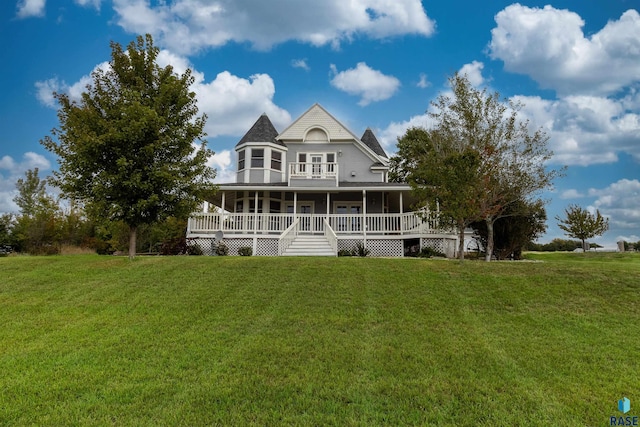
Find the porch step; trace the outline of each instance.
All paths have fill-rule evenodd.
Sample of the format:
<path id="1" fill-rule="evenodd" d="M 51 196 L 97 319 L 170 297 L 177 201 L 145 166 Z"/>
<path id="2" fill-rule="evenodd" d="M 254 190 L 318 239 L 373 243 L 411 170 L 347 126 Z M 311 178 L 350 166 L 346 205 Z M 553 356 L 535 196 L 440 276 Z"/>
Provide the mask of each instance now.
<path id="1" fill-rule="evenodd" d="M 324 236 L 304 235 L 298 235 L 291 244 L 284 252 L 282 256 L 335 256 L 337 255 L 332 249 L 329 243 Z"/>

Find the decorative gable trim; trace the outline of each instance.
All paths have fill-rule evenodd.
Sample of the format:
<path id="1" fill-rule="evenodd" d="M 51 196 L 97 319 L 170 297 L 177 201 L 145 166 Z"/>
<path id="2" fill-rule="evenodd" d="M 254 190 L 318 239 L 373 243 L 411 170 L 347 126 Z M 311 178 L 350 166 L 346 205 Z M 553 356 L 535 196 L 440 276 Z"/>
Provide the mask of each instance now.
<path id="1" fill-rule="evenodd" d="M 365 143 L 319 104 L 317 102 L 305 112 L 281 133 L 275 139 L 284 143 L 284 144 L 305 142 L 307 135 L 314 129 L 321 129 L 327 133 L 328 142 L 352 142 L 374 162 L 379 162 L 386 165 L 388 162 L 386 155 L 379 154 L 371 147 Z"/>

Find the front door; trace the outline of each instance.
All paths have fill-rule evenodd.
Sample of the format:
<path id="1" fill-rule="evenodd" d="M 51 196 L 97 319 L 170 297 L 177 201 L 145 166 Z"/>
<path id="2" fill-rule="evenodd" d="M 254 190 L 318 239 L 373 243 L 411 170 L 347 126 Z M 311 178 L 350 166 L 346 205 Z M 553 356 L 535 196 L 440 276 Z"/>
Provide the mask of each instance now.
<path id="1" fill-rule="evenodd" d="M 300 223 L 300 231 L 312 231 L 312 215 L 314 206 L 313 202 L 298 202 L 297 207 L 297 213 L 302 215 L 299 215 Z M 293 213 L 293 204 L 287 204 L 286 208 L 286 212 L 289 214 Z"/>

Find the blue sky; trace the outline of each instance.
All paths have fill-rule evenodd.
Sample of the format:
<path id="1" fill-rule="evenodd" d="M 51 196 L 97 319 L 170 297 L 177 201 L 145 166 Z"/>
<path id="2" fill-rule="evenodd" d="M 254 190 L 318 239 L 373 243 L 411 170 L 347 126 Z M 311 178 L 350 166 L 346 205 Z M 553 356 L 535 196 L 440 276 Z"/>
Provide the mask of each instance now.
<path id="1" fill-rule="evenodd" d="M 233 146 L 264 111 L 280 131 L 317 101 L 358 135 L 370 126 L 389 154 L 395 153 L 395 140 L 411 125 L 428 125 L 427 111 L 431 100 L 447 90 L 445 79 L 455 71 L 465 72 L 473 84 L 523 102 L 522 116 L 547 130 L 554 156 L 551 166 L 568 165 L 567 175 L 555 182 L 555 189 L 541 195 L 548 200 L 548 231 L 541 241 L 563 236 L 554 219 L 569 203 L 599 210 L 610 219 L 610 231 L 594 241 L 612 248 L 617 240 L 640 241 L 640 0 L 582 0 L 543 2 L 521 2 L 468 0 L 453 2 L 409 0 L 277 0 L 176 0 L 172 1 L 108 0 L 12 0 L 0 2 L 1 62 L 0 149 L 0 212 L 15 212 L 15 182 L 30 168 L 39 167 L 44 176 L 56 168 L 56 159 L 38 144 L 58 123 L 51 91 L 66 91 L 74 98 L 82 91 L 92 70 L 110 59 L 110 40 L 126 45 L 138 34 L 151 33 L 162 52 L 159 59 L 179 70 L 189 67 L 195 71 L 199 108 L 209 116 L 206 129 L 210 148 L 217 153 L 209 162 L 218 169 L 218 182 L 232 182 L 235 165 Z"/>

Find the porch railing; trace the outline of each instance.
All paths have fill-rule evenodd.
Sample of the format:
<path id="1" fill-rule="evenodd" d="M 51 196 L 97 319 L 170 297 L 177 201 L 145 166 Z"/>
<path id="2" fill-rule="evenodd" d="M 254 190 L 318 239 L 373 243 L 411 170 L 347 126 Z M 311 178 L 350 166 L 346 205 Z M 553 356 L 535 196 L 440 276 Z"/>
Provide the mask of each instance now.
<path id="1" fill-rule="evenodd" d="M 213 234 L 218 231 L 222 231 L 226 234 L 270 234 L 279 235 L 286 231 L 298 219 L 297 233 L 324 233 L 326 228 L 324 223 L 325 219 L 336 235 L 362 234 L 366 231 L 366 235 L 409 234 L 427 234 L 441 232 L 435 214 L 421 216 L 414 212 L 409 213 L 375 214 L 328 214 L 298 214 L 254 213 L 194 213 L 189 220 L 188 229 L 190 234 Z"/>

